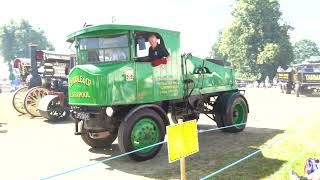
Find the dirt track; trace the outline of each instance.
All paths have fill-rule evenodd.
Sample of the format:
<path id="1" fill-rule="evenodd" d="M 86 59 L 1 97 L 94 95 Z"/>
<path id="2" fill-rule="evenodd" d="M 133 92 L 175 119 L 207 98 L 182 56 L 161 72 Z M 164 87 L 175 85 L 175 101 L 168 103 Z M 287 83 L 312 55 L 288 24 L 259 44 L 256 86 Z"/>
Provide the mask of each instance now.
<path id="1" fill-rule="evenodd" d="M 26 115 L 21 116 L 11 107 L 11 100 L 12 94 L 0 94 L 0 179 L 37 179 L 87 164 L 95 162 L 109 156 L 118 154 L 119 152 L 116 141 L 110 149 L 93 149 L 84 144 L 78 136 L 73 135 L 74 131 L 74 125 L 71 121 L 55 124 L 50 123 L 41 118 L 32 119 Z M 223 166 L 227 160 L 236 160 L 249 150 L 260 146 L 273 137 L 284 132 L 288 128 L 297 120 L 307 114 L 314 114 L 318 117 L 319 113 L 320 97 L 302 97 L 298 98 L 293 95 L 283 95 L 276 89 L 249 89 L 246 94 L 250 107 L 250 111 L 248 123 L 246 130 L 238 134 L 229 134 L 218 131 L 206 133 L 199 135 L 200 145 L 200 152 L 192 156 L 187 158 L 187 176 L 191 179 L 197 179 L 203 176 L 212 169 L 217 166 Z M 163 146 L 161 153 L 151 160 L 139 163 L 130 161 L 126 158 L 122 158 L 111 161 L 86 168 L 61 176 L 55 179 L 141 179 L 145 178 L 166 179 L 179 179 L 179 163 L 168 164 L 167 149 Z M 265 158 L 264 163 L 274 163 L 274 169 L 264 170 L 258 173 L 263 177 L 270 175 L 284 163 L 278 160 Z M 199 129 L 213 128 L 214 123 L 206 118 L 202 117 L 200 121 Z M 252 179 L 249 174 L 247 179 Z M 309 119 L 303 119 L 307 122 Z"/>

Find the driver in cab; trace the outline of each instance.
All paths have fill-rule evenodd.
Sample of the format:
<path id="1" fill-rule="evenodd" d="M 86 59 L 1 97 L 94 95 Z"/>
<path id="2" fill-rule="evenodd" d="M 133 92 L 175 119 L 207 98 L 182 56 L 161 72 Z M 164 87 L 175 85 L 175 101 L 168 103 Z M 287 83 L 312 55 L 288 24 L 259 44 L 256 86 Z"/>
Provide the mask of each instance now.
<path id="1" fill-rule="evenodd" d="M 166 48 L 162 45 L 161 45 L 157 42 L 157 38 L 155 34 L 151 34 L 148 39 L 148 41 L 150 44 L 149 52 L 148 56 L 151 61 L 153 67 L 159 66 L 159 65 L 163 64 L 167 64 L 167 63 L 170 59 L 170 55 Z"/>

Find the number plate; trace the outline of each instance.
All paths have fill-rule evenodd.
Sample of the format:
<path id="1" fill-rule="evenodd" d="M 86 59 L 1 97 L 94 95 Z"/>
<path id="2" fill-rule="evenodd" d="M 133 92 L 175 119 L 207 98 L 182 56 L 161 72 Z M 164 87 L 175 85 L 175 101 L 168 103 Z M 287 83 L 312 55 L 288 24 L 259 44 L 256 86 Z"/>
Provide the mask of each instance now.
<path id="1" fill-rule="evenodd" d="M 89 117 L 89 113 L 86 113 L 80 112 L 76 114 L 76 117 L 77 119 L 86 120 L 86 121 L 90 119 Z"/>

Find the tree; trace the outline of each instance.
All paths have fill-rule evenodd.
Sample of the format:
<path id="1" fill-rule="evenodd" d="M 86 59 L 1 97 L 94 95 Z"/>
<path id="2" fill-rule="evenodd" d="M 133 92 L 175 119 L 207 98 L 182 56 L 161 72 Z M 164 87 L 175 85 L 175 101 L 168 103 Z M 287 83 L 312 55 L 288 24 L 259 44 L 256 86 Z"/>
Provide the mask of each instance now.
<path id="1" fill-rule="evenodd" d="M 43 30 L 39 29 L 34 29 L 27 20 L 22 20 L 18 22 L 12 21 L 8 24 L 4 25 L 0 27 L 0 50 L 2 57 L 3 55 L 4 61 L 8 63 L 10 74 L 10 78 L 13 78 L 12 74 L 11 61 L 16 57 L 29 58 L 29 44 L 32 43 L 38 44 L 38 49 L 43 49 L 54 50 L 53 46 L 47 39 L 45 35 Z"/>
<path id="2" fill-rule="evenodd" d="M 294 44 L 294 62 L 292 63 L 300 63 L 307 59 L 308 59 L 312 56 L 320 56 L 320 51 L 316 43 L 310 40 L 306 39 L 299 41 Z"/>
<path id="3" fill-rule="evenodd" d="M 233 20 L 222 32 L 216 44 L 212 49 L 216 54 L 220 54 L 225 58 L 229 60 L 240 78 L 247 79 L 261 79 L 267 76 L 273 77 L 278 66 L 287 66 L 293 59 L 293 50 L 288 32 L 293 28 L 282 22 L 280 8 L 280 3 L 276 0 L 237 0 L 232 12 Z"/>
<path id="4" fill-rule="evenodd" d="M 211 48 L 211 51 L 209 53 L 209 58 L 217 59 L 222 60 L 227 60 L 225 56 L 219 51 L 219 44 L 220 46 L 222 39 L 222 35 L 221 37 L 222 32 L 219 32 L 219 34 L 217 42 L 215 43 L 214 44 Z"/>

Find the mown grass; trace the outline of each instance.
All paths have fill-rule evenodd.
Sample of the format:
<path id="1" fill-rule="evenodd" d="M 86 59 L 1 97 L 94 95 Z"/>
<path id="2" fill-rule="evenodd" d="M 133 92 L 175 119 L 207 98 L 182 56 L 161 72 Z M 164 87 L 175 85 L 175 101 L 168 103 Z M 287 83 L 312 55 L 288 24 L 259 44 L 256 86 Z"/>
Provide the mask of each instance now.
<path id="1" fill-rule="evenodd" d="M 201 146 L 201 134 L 200 137 L 200 152 L 191 156 L 187 157 L 187 175 L 188 179 L 199 179 L 217 170 L 238 160 L 279 139 L 286 137 L 284 140 L 248 159 L 236 165 L 209 179 L 236 180 L 277 179 L 281 180 L 290 179 L 289 172 L 292 168 L 300 175 L 304 175 L 304 167 L 306 159 L 310 157 L 316 157 L 320 158 L 320 120 L 315 117 L 320 117 L 318 113 L 292 121 L 290 129 L 283 131 L 270 130 L 264 129 L 265 132 L 257 133 L 258 129 L 254 130 L 252 134 L 245 132 L 238 135 L 237 141 L 233 141 L 233 135 L 225 134 L 225 138 L 223 142 L 221 149 L 219 149 L 220 143 L 215 149 L 214 146 L 207 148 Z M 179 179 L 179 164 L 177 163 L 170 169 L 164 170 L 156 174 L 164 174 L 154 177 L 158 179 Z M 227 140 L 231 138 L 231 142 Z"/>
<path id="2" fill-rule="evenodd" d="M 299 175 L 304 175 L 304 167 L 306 159 L 310 157 L 315 157 L 320 158 L 320 121 L 319 114 L 314 114 L 312 117 L 310 116 L 301 119 L 295 123 L 294 127 L 287 131 L 286 133 L 295 133 L 295 131 L 299 131 L 295 134 L 293 134 L 291 138 L 276 146 L 263 152 L 263 155 L 268 158 L 278 159 L 286 162 L 281 169 L 277 171 L 272 175 L 270 179 L 290 179 L 289 173 L 292 169 L 296 171 Z"/>
<path id="3" fill-rule="evenodd" d="M 264 145 L 269 144 L 285 136 L 289 137 L 283 141 L 276 144 L 270 148 L 263 151 L 258 155 L 244 161 L 233 168 L 229 169 L 217 176 L 210 179 L 280 179 L 278 180 L 290 179 L 289 172 L 293 169 L 300 175 L 304 175 L 304 167 L 306 159 L 310 157 L 315 157 L 320 158 L 320 119 L 317 119 L 318 115 L 311 116 L 307 117 L 301 118 L 295 121 L 290 129 L 281 134 L 276 135 L 275 137 L 267 141 Z"/>

